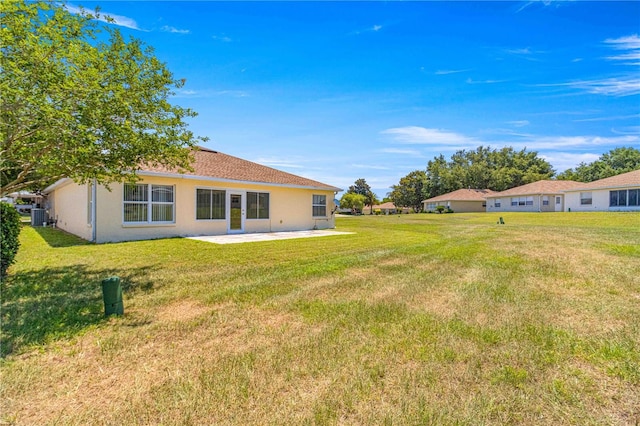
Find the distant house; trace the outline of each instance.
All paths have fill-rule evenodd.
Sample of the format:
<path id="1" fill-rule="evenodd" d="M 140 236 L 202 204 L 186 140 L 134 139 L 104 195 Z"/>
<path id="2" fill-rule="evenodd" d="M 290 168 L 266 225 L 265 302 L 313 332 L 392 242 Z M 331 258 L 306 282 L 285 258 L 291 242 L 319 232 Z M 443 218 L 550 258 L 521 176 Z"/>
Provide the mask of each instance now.
<path id="1" fill-rule="evenodd" d="M 640 211 L 640 170 L 636 170 L 589 183 L 583 183 L 576 187 L 565 190 L 565 211 L 572 211 Z"/>
<path id="2" fill-rule="evenodd" d="M 381 214 L 386 215 L 390 214 L 403 213 L 408 213 L 410 209 L 405 207 L 406 208 L 397 208 L 394 203 L 390 202 L 386 202 L 378 205 L 373 205 L 373 211 L 374 213 L 379 210 Z M 370 214 L 372 208 L 366 207 L 363 210 L 363 214 Z"/>
<path id="3" fill-rule="evenodd" d="M 143 168 L 139 173 L 141 180 L 134 184 L 113 184 L 110 191 L 99 185 L 80 185 L 69 179 L 62 179 L 45 189 L 50 218 L 56 218 L 58 227 L 85 239 L 99 243 L 171 237 L 302 230 L 335 228 L 334 199 L 339 188 L 208 149 L 200 148 L 194 150 L 193 172 L 180 173 L 162 168 Z"/>
<path id="4" fill-rule="evenodd" d="M 455 191 L 428 199 L 423 201 L 423 211 L 428 212 L 436 210 L 438 206 L 449 208 L 455 212 L 486 212 L 486 197 L 494 193 L 494 191 L 486 189 L 460 189 Z"/>
<path id="5" fill-rule="evenodd" d="M 486 212 L 560 212 L 565 210 L 565 191 L 585 185 L 584 183 L 566 180 L 541 180 L 532 183 L 512 188 L 505 191 L 494 193 L 486 197 L 487 201 Z"/>

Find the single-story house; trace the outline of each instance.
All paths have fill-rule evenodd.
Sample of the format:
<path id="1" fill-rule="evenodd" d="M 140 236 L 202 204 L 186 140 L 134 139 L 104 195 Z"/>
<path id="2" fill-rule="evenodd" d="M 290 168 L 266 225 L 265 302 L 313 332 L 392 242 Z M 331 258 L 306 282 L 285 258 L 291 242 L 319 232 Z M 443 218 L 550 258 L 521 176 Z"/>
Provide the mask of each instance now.
<path id="1" fill-rule="evenodd" d="M 380 214 L 386 215 L 390 214 L 403 213 L 409 213 L 410 209 L 406 207 L 404 208 L 396 208 L 395 204 L 391 202 L 387 202 L 377 205 L 373 205 L 373 209 L 374 215 L 378 211 L 380 211 Z M 363 210 L 363 214 L 371 214 L 371 208 L 366 206 Z"/>
<path id="2" fill-rule="evenodd" d="M 423 205 L 423 211 L 428 212 L 434 212 L 438 206 L 448 207 L 455 212 L 486 212 L 486 197 L 494 193 L 494 191 L 486 189 L 460 189 L 449 193 L 441 195 L 422 201 Z"/>
<path id="3" fill-rule="evenodd" d="M 565 201 L 565 191 L 574 188 L 584 186 L 584 183 L 567 180 L 542 180 L 535 182 L 512 188 L 505 191 L 494 193 L 486 196 L 487 203 L 486 208 L 486 212 L 559 212 L 564 211 Z"/>
<path id="4" fill-rule="evenodd" d="M 81 185 L 68 178 L 61 179 L 44 190 L 49 217 L 55 219 L 58 227 L 87 240 L 99 243 L 173 237 L 322 229 L 335 228 L 334 199 L 340 188 L 281 171 L 206 148 L 196 148 L 194 152 L 193 171 L 181 173 L 160 167 L 143 167 L 138 173 L 141 179 L 137 182 L 112 184 L 110 191 L 105 186 L 88 184 Z"/>
<path id="5" fill-rule="evenodd" d="M 636 170 L 588 183 L 583 183 L 579 186 L 574 188 L 565 190 L 565 211 L 640 211 L 640 170 Z"/>

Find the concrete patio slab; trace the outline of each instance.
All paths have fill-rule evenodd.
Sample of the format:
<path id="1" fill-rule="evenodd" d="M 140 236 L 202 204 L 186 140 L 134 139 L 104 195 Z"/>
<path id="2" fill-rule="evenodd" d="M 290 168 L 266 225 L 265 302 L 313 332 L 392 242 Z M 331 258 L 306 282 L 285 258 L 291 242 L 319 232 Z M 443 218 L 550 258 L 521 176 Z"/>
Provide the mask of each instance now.
<path id="1" fill-rule="evenodd" d="M 345 232 L 329 230 L 309 230 L 305 231 L 294 231 L 282 232 L 260 233 L 238 234 L 233 234 L 210 236 L 186 237 L 190 239 L 218 244 L 231 244 L 266 241 L 303 238 L 321 237 L 339 235 L 344 235 L 355 234 L 352 232 Z"/>

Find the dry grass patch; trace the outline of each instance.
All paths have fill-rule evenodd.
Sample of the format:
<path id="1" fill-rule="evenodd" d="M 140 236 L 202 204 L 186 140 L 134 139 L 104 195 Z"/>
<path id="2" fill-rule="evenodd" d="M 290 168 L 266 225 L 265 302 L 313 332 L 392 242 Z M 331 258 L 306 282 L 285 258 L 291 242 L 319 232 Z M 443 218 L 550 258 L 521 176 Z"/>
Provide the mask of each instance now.
<path id="1" fill-rule="evenodd" d="M 640 339 L 639 282 L 636 251 L 626 246 L 640 244 L 640 232 L 628 215 L 607 215 L 605 222 L 592 215 L 509 215 L 506 226 L 497 226 L 490 214 L 338 218 L 339 228 L 357 232 L 347 237 L 283 241 L 222 247 L 177 239 L 96 246 L 70 244 L 53 248 L 24 232 L 20 256 L 3 291 L 3 341 L 11 344 L 2 359 L 2 422 L 9 424 L 229 424 L 547 424 L 560 425 L 633 424 L 640 421 Z M 103 319 L 98 280 L 106 274 L 123 276 L 126 316 Z M 197 245 L 199 257 L 191 256 Z"/>

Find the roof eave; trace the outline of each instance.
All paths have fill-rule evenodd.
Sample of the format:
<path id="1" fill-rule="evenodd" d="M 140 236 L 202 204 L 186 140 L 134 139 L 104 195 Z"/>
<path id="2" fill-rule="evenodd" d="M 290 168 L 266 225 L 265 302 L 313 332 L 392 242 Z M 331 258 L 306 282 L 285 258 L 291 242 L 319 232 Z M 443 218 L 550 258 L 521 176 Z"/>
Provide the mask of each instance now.
<path id="1" fill-rule="evenodd" d="M 73 181 L 72 179 L 68 178 L 62 178 L 45 188 L 42 192 L 45 195 L 55 190 L 65 186 L 72 183 Z"/>

